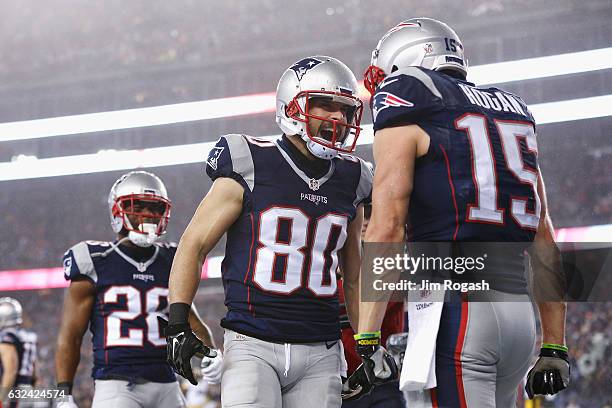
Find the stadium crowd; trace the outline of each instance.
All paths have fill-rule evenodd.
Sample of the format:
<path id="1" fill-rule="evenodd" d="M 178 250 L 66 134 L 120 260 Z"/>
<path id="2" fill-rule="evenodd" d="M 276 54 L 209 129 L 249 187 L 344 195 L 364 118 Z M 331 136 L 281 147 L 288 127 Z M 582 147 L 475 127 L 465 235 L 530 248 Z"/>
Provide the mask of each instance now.
<path id="1" fill-rule="evenodd" d="M 276 40 L 308 37 L 313 43 L 325 43 L 331 38 L 367 36 L 370 30 L 395 24 L 396 15 L 389 10 L 404 10 L 406 3 L 399 0 L 386 1 L 384 6 L 363 0 L 313 2 L 306 0 L 287 2 L 268 0 L 253 2 L 234 0 L 217 3 L 188 0 L 152 3 L 142 0 L 126 3 L 118 0 L 82 3 L 77 0 L 55 0 L 46 4 L 44 13 L 39 12 L 40 4 L 34 0 L 6 3 L 3 9 L 4 23 L 0 28 L 5 50 L 0 61 L 0 79 L 36 79 L 102 74 L 110 70 L 152 68 L 174 64 L 210 64 L 209 56 L 213 55 L 222 60 L 240 55 L 254 56 L 274 52 L 268 47 L 275 42 L 284 49 L 288 42 Z M 473 17 L 495 17 L 514 9 L 529 6 L 531 2 L 524 0 L 503 1 L 495 0 L 468 0 L 450 3 L 440 0 L 424 2 L 415 2 L 410 5 L 410 15 L 436 15 L 441 19 Z M 544 10 L 549 5 L 559 8 L 573 8 L 578 0 L 539 1 L 535 9 Z M 310 16 L 307 24 L 302 20 L 305 15 Z M 29 53 L 19 52 L 27 48 Z"/>

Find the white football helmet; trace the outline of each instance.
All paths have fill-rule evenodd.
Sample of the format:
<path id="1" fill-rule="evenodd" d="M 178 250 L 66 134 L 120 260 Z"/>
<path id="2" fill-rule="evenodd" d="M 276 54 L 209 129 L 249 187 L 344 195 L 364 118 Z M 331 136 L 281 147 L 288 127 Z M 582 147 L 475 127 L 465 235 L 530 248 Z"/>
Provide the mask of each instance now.
<path id="1" fill-rule="evenodd" d="M 16 326 L 22 324 L 22 306 L 16 299 L 8 297 L 2 297 L 0 300 L 0 329 Z"/>
<path id="2" fill-rule="evenodd" d="M 109 212 L 113 231 L 117 234 L 124 229 L 128 231 L 128 239 L 133 243 L 141 247 L 148 247 L 157 241 L 166 231 L 171 210 L 171 202 L 168 197 L 166 187 L 159 177 L 146 171 L 132 171 L 122 176 L 113 184 L 108 197 Z"/>
<path id="3" fill-rule="evenodd" d="M 350 153 L 354 150 L 360 131 L 360 124 L 363 108 L 363 104 L 358 95 L 358 83 L 352 71 L 344 64 L 335 58 L 324 56 L 314 56 L 298 60 L 284 72 L 279 81 L 276 93 L 276 122 L 284 133 L 288 135 L 299 135 L 307 144 L 308 150 L 317 157 L 329 160 L 333 158 L 340 152 Z M 313 115 L 309 110 L 309 101 L 313 98 L 323 98 L 346 105 L 345 120 L 338 120 L 328 119 Z M 324 123 L 317 129 L 311 129 L 309 118 L 320 120 Z"/>
<path id="4" fill-rule="evenodd" d="M 464 79 L 467 75 L 468 63 L 464 56 L 464 47 L 458 35 L 446 24 L 434 19 L 426 18 L 414 18 L 400 23 L 387 32 L 378 43 L 372 54 L 370 67 L 365 72 L 364 84 L 370 93 L 374 94 L 376 87 L 386 76 L 399 69 L 411 66 L 418 66 L 433 70 L 450 70 L 459 73 Z"/>

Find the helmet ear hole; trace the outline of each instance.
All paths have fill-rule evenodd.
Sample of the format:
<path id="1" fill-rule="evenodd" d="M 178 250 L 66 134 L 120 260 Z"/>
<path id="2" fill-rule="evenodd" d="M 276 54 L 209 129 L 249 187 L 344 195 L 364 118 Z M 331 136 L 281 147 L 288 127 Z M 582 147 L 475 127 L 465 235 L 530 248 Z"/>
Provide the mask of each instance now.
<path id="1" fill-rule="evenodd" d="M 397 65 L 393 65 L 391 71 L 392 72 L 394 72 L 398 70 L 399 69 Z"/>

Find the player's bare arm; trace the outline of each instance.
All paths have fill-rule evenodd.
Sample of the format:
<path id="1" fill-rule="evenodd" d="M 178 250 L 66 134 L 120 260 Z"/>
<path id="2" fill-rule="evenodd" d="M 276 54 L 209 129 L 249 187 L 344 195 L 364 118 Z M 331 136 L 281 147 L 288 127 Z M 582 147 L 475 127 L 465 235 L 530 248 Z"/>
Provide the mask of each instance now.
<path id="1" fill-rule="evenodd" d="M 198 326 L 191 326 L 190 311 L 193 309 L 191 305 L 199 284 L 201 267 L 205 258 L 222 236 L 236 220 L 242 211 L 243 187 L 233 179 L 227 178 L 219 178 L 213 184 L 210 190 L 198 207 L 191 221 L 180 240 L 171 270 L 169 281 L 169 317 L 168 326 L 165 331 L 167 342 L 168 361 L 175 371 L 187 379 L 193 384 L 197 384 L 191 368 L 191 357 L 197 354 L 201 356 L 215 358 L 220 361 L 220 354 L 212 350 L 197 337 L 192 328 Z"/>
<path id="2" fill-rule="evenodd" d="M 373 243 L 399 243 L 404 241 L 405 228 L 408 206 L 413 184 L 414 167 L 416 158 L 426 154 L 429 144 L 429 137 L 421 128 L 415 125 L 404 126 L 382 129 L 376 132 L 373 150 L 377 166 L 373 180 L 372 207 L 372 216 L 366 232 L 365 241 Z M 388 298 L 378 302 L 363 302 L 360 306 L 359 332 L 370 332 L 379 330 L 384 316 L 387 304 Z"/>
<path id="3" fill-rule="evenodd" d="M 555 242 L 553 225 L 548 210 L 545 189 L 541 173 L 539 173 L 538 182 L 538 192 L 541 202 L 541 214 L 538 229 L 534 242 L 535 257 L 534 264 L 534 274 L 542 275 L 536 277 L 535 281 L 538 286 L 538 291 L 547 291 L 540 294 L 538 305 L 542 327 L 543 342 L 565 345 L 565 323 L 566 303 L 561 301 L 564 297 L 565 285 L 565 277 L 562 271 L 561 259 L 560 254 Z"/>
<path id="4" fill-rule="evenodd" d="M 545 189 L 540 170 L 538 172 L 538 193 L 541 203 L 541 214 L 532 252 L 532 256 L 534 291 L 539 311 L 542 331 L 542 343 L 539 358 L 528 374 L 526 388 L 527 393 L 530 399 L 537 394 L 554 394 L 569 386 L 570 372 L 568 350 L 565 344 L 565 327 L 566 305 L 563 301 L 565 290 L 565 277 L 563 273 L 560 253 L 555 243 L 553 226 L 548 211 Z"/>
<path id="5" fill-rule="evenodd" d="M 0 346 L 0 361 L 2 368 L 2 373 L 0 391 L 0 402 L 5 398 L 10 388 L 14 386 L 17 377 L 18 361 L 18 355 L 15 345 L 2 343 Z"/>
<path id="6" fill-rule="evenodd" d="M 196 305 L 192 305 L 189 315 L 189 322 L 190 326 L 193 330 L 197 337 L 206 345 L 210 347 L 215 348 L 215 344 L 210 328 L 204 322 L 201 318 L 195 306 Z"/>
<path id="7" fill-rule="evenodd" d="M 63 309 L 62 320 L 58 336 L 55 359 L 56 367 L 56 377 L 58 384 L 65 383 L 72 383 L 80 360 L 80 353 L 82 338 L 88 326 L 93 305 L 95 301 L 95 290 L 93 285 L 87 280 L 80 280 L 71 283 L 66 293 Z"/>
<path id="8" fill-rule="evenodd" d="M 169 281 L 169 302 L 191 304 L 196 292 L 200 277 L 201 265 L 207 255 L 242 212 L 243 187 L 233 179 L 227 178 L 220 178 L 214 182 L 210 190 L 198 207 L 193 217 L 180 240 L 174 260 Z"/>
<path id="9" fill-rule="evenodd" d="M 359 315 L 359 286 L 361 262 L 361 231 L 364 213 L 362 204 L 357 210 L 355 219 L 349 225 L 347 233 L 347 239 L 342 250 L 339 253 L 342 263 L 343 283 L 347 313 L 352 326 L 355 331 L 358 327 Z"/>
<path id="10" fill-rule="evenodd" d="M 429 136 L 419 127 L 415 125 L 399 127 L 385 128 L 376 132 L 373 149 L 375 161 L 378 165 L 374 175 L 372 197 L 372 214 L 365 237 L 366 244 L 371 243 L 402 243 L 405 239 L 405 227 L 410 196 L 413 188 L 415 160 L 428 151 Z M 381 326 L 386 310 L 390 294 L 382 292 L 376 302 L 361 302 L 359 308 L 358 334 L 355 335 L 356 350 L 364 362 L 349 378 L 347 390 L 343 390 L 345 399 L 357 398 L 363 392 L 368 393 L 376 381 L 384 381 L 397 378 L 398 370 L 394 360 L 381 345 Z M 387 275 L 384 281 L 391 282 L 399 280 L 399 273 L 391 276 Z"/>

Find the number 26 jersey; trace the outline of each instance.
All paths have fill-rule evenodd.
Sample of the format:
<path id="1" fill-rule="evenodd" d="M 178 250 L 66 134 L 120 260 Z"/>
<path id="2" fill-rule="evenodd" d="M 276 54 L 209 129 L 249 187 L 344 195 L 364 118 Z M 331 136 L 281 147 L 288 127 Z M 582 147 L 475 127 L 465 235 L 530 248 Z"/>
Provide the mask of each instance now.
<path id="1" fill-rule="evenodd" d="M 66 252 L 63 259 L 65 280 L 76 281 L 86 279 L 95 286 L 95 302 L 91 311 L 89 327 L 93 337 L 94 366 L 92 372 L 93 379 L 108 379 L 143 380 L 165 383 L 176 381 L 174 374 L 166 361 L 166 341 L 160 330 L 157 317 L 168 318 L 168 283 L 170 271 L 176 248 L 175 244 L 156 244 L 152 246 L 150 255 L 145 258 L 138 258 L 122 245 L 108 242 L 84 241 L 75 245 Z"/>

